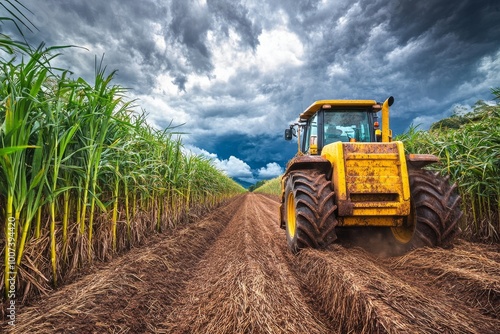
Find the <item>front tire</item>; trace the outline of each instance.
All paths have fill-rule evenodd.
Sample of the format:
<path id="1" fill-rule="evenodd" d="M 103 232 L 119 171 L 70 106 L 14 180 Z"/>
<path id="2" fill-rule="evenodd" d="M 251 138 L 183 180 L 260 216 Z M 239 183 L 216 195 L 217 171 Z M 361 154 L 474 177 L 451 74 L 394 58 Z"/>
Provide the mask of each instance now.
<path id="1" fill-rule="evenodd" d="M 287 242 L 290 249 L 293 253 L 297 253 L 300 249 L 308 247 L 315 248 L 323 248 L 329 245 L 335 241 L 337 237 L 335 231 L 337 220 L 335 216 L 336 205 L 333 203 L 334 193 L 332 189 L 331 182 L 327 180 L 324 174 L 314 170 L 307 170 L 305 171 L 296 171 L 290 174 L 286 182 L 284 204 L 284 215 L 286 228 Z"/>

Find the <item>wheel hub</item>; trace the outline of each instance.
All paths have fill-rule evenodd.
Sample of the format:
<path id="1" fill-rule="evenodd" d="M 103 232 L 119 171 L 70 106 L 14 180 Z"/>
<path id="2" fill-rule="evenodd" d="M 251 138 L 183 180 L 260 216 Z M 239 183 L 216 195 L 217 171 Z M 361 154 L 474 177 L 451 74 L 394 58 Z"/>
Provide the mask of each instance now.
<path id="1" fill-rule="evenodd" d="M 410 214 L 404 221 L 403 225 L 398 227 L 391 227 L 391 231 L 395 239 L 400 243 L 405 244 L 409 242 L 412 238 L 415 231 L 416 225 L 416 221 L 415 210 L 414 205 L 412 200 L 410 211 Z"/>
<path id="2" fill-rule="evenodd" d="M 287 226 L 287 232 L 290 238 L 294 238 L 296 231 L 296 220 L 295 203 L 294 196 L 292 192 L 290 192 L 287 198 L 287 203 L 286 207 L 287 213 L 287 218 L 286 222 Z"/>

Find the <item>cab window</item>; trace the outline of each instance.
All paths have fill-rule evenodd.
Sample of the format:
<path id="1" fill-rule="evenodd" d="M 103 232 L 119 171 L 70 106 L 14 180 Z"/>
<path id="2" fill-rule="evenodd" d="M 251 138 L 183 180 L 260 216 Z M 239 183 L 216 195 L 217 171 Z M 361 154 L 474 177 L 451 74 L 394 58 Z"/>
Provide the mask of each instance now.
<path id="1" fill-rule="evenodd" d="M 316 113 L 309 121 L 309 123 L 307 127 L 307 132 L 305 135 L 305 147 L 304 151 L 309 154 L 317 154 L 318 142 L 318 129 L 317 120 L 318 116 Z"/>
<path id="2" fill-rule="evenodd" d="M 370 129 L 369 125 L 368 112 L 364 111 L 342 110 L 334 110 L 325 112 L 324 119 L 324 141 L 325 145 L 331 143 L 339 141 L 346 142 L 352 141 L 363 142 L 369 142 L 371 141 L 369 129 Z"/>

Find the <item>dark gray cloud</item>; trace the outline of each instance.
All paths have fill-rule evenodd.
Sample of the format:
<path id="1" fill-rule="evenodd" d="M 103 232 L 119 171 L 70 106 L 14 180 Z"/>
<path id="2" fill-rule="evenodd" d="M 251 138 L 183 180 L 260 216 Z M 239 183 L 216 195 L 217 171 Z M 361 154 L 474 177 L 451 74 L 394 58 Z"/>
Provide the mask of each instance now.
<path id="1" fill-rule="evenodd" d="M 241 37 L 241 45 L 244 47 L 248 46 L 255 49 L 259 43 L 258 38 L 261 32 L 261 29 L 258 22 L 255 25 L 249 17 L 249 10 L 244 6 L 236 1 L 226 0 L 207 0 L 207 6 L 210 12 L 214 15 L 215 19 L 220 26 L 220 30 L 227 38 L 229 35 L 229 27 L 233 28 L 238 32 Z"/>
<path id="2" fill-rule="evenodd" d="M 213 69 L 212 52 L 207 42 L 208 33 L 227 34 L 229 26 L 234 26 L 237 33 L 241 35 L 241 45 L 255 48 L 258 43 L 259 28 L 254 26 L 247 16 L 247 11 L 244 6 L 233 2 L 211 1 L 205 6 L 198 1 L 189 0 L 183 1 L 134 1 L 110 0 L 106 1 L 50 0 L 40 3 L 34 0 L 24 1 L 24 5 L 35 14 L 28 17 L 40 30 L 34 34 L 26 33 L 27 41 L 36 46 L 42 41 L 49 45 L 76 45 L 88 49 L 91 53 L 85 63 L 71 64 L 79 75 L 90 77 L 93 72 L 94 54 L 100 58 L 105 53 L 106 63 L 117 67 L 122 81 L 126 82 L 125 86 L 146 91 L 153 85 L 157 74 L 165 71 L 172 74 L 173 80 L 180 90 L 184 90 L 188 74 L 195 73 L 210 76 Z M 158 48 L 158 39 L 164 39 L 165 49 Z M 15 33 L 12 28 L 10 32 Z"/>
<path id="3" fill-rule="evenodd" d="M 185 58 L 188 71 L 193 71 L 198 74 L 209 73 L 214 69 L 211 60 L 211 51 L 206 44 L 207 33 L 211 27 L 211 21 L 206 12 L 200 8 L 191 1 L 172 1 L 171 8 L 172 21 L 167 25 L 166 35 L 172 37 L 171 40 L 174 45 L 178 45 L 183 50 L 183 54 Z"/>
<path id="4" fill-rule="evenodd" d="M 450 113 L 456 105 L 470 105 L 481 99 L 491 99 L 490 87 L 500 87 L 500 5 L 494 0 L 423 1 L 403 0 L 386 1 L 382 0 L 278 0 L 265 2 L 253 0 L 171 0 L 45 1 L 27 0 L 22 2 L 35 14 L 26 13 L 39 30 L 24 33 L 30 44 L 37 45 L 44 40 L 47 45 L 77 45 L 83 47 L 65 50 L 56 60 L 57 65 L 72 70 L 76 75 L 91 80 L 94 72 L 94 61 L 104 55 L 104 62 L 109 70 L 118 69 L 116 83 L 130 88 L 133 95 L 140 98 L 139 104 L 149 112 L 151 122 L 159 126 L 184 123 L 185 141 L 213 153 L 230 162 L 247 161 L 255 171 L 277 161 L 283 166 L 290 152 L 281 141 L 282 131 L 305 108 L 317 99 L 338 98 L 365 98 L 381 100 L 394 94 L 392 128 L 399 133 L 413 123 L 422 123 L 424 128 Z M 1 31 L 16 34 L 14 27 L 5 25 Z"/>
<path id="5" fill-rule="evenodd" d="M 308 60 L 309 72 L 321 81 L 326 89 L 307 90 L 307 96 L 323 94 L 329 90 L 341 98 L 367 96 L 372 93 L 376 99 L 392 94 L 399 98 L 396 107 L 401 106 L 410 111 L 398 116 L 410 120 L 420 113 L 436 113 L 436 106 L 441 113 L 454 104 L 469 102 L 478 96 L 478 90 L 458 93 L 464 84 L 485 74 L 478 70 L 486 54 L 498 59 L 500 31 L 500 8 L 494 1 L 435 1 L 431 2 L 402 0 L 388 3 L 384 1 L 330 2 L 325 6 L 313 25 L 315 29 L 305 29 L 299 24 L 294 31 L 311 45 Z M 417 101 L 421 109 L 432 105 L 432 110 L 415 110 L 410 101 Z M 483 98 L 488 94 L 487 87 L 482 86 Z M 310 22 L 307 15 L 304 20 Z M 497 73 L 496 78 L 497 85 L 499 80 Z"/>

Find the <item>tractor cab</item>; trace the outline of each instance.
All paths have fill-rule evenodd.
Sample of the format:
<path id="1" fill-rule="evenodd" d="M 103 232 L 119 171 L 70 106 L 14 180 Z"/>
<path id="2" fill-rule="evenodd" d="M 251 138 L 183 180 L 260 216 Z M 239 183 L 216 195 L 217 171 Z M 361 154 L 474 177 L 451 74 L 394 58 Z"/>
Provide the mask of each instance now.
<path id="1" fill-rule="evenodd" d="M 381 105 L 375 101 L 369 100 L 358 101 L 332 100 L 321 100 L 314 103 L 300 115 L 299 123 L 295 124 L 285 131 L 285 138 L 289 140 L 292 139 L 293 133 L 292 127 L 298 124 L 299 130 L 300 150 L 307 154 L 314 155 L 318 155 L 325 145 L 336 142 L 373 142 L 380 141 L 380 133 L 377 112 L 381 110 Z"/>

